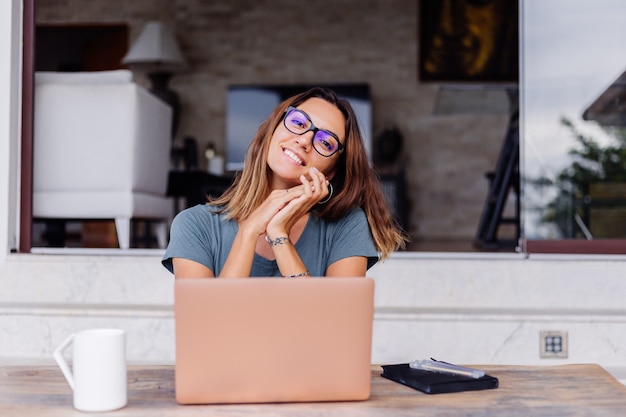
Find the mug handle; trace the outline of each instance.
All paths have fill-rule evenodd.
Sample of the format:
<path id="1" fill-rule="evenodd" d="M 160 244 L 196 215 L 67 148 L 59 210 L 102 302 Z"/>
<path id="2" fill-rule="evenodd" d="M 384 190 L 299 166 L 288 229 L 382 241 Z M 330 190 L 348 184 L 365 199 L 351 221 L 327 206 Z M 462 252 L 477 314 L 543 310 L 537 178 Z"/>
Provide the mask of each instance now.
<path id="1" fill-rule="evenodd" d="M 74 390 L 74 380 L 73 375 L 69 367 L 67 362 L 61 353 L 72 343 L 75 334 L 72 334 L 60 345 L 56 348 L 53 354 L 54 358 L 61 369 L 66 379 L 72 390 Z"/>

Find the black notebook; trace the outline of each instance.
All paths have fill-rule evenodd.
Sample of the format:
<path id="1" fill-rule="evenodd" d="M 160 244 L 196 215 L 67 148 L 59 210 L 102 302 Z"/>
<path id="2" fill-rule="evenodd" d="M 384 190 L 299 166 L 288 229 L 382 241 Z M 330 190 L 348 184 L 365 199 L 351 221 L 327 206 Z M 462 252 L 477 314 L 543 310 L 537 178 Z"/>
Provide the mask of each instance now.
<path id="1" fill-rule="evenodd" d="M 498 379 L 489 375 L 485 375 L 479 378 L 473 378 L 468 376 L 448 374 L 411 368 L 407 362 L 406 364 L 384 365 L 382 376 L 386 378 L 418 390 L 428 394 L 448 393 L 466 391 L 493 389 L 498 387 Z"/>

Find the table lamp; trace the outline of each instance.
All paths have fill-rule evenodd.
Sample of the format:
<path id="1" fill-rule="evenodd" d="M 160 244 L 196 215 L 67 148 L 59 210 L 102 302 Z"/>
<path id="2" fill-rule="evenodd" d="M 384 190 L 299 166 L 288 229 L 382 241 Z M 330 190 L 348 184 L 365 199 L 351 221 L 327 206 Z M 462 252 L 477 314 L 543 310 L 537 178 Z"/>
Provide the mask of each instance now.
<path id="1" fill-rule="evenodd" d="M 129 66 L 131 70 L 143 73 L 151 80 L 151 92 L 171 106 L 173 110 L 172 140 L 177 128 L 180 108 L 178 95 L 169 88 L 169 81 L 174 72 L 179 72 L 186 68 L 186 63 L 175 38 L 170 30 L 164 23 L 157 21 L 150 21 L 144 27 L 140 35 L 131 46 L 128 52 L 122 59 L 122 63 Z"/>

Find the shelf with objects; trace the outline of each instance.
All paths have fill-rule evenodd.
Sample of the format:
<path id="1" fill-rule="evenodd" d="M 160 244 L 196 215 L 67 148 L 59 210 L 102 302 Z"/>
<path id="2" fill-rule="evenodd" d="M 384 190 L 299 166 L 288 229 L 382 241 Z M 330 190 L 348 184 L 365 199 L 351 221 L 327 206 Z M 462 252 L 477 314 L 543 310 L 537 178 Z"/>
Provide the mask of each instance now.
<path id="1" fill-rule="evenodd" d="M 172 147 L 172 163 L 174 167 L 169 173 L 167 192 L 168 196 L 174 198 L 174 212 L 177 213 L 183 209 L 207 202 L 209 197 L 219 197 L 232 183 L 235 176 L 224 172 L 223 167 L 223 158 L 217 154 L 212 144 L 208 144 L 204 154 L 207 160 L 207 170 L 198 169 L 198 146 L 195 138 L 189 136 L 184 139 L 183 147 Z"/>

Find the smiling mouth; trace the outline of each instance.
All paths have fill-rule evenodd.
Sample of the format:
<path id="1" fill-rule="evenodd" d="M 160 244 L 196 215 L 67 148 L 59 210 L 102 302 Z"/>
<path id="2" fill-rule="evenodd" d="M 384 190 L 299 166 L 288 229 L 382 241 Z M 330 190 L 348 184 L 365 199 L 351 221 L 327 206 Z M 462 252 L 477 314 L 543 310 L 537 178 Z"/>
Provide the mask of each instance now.
<path id="1" fill-rule="evenodd" d="M 286 155 L 295 162 L 303 166 L 304 164 L 304 162 L 292 151 L 288 149 L 283 149 L 284 154 Z"/>

